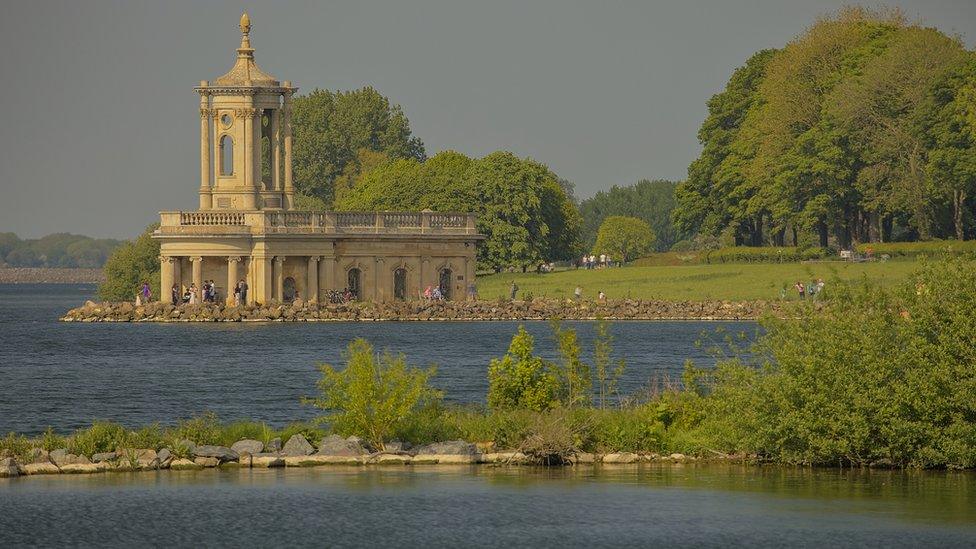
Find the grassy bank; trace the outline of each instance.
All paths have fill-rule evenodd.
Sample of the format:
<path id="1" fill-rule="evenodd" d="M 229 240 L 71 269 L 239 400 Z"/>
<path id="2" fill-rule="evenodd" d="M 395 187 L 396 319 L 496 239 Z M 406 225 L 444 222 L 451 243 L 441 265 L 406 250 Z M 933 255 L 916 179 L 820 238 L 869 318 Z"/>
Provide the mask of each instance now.
<path id="1" fill-rule="evenodd" d="M 478 294 L 483 299 L 507 298 L 513 281 L 520 287 L 520 297 L 530 292 L 534 297 L 571 298 L 576 287 L 581 286 L 585 297 L 594 299 L 601 290 L 611 299 L 635 298 L 677 301 L 740 300 L 779 299 L 782 287 L 786 287 L 788 297 L 795 297 L 792 287 L 797 280 L 807 283 L 815 279 L 851 281 L 866 278 L 884 286 L 890 286 L 904 281 L 917 266 L 916 261 L 906 260 L 868 263 L 826 262 L 772 264 L 719 264 L 676 266 L 632 266 L 608 269 L 558 271 L 544 274 L 526 273 L 504 273 L 480 276 L 478 280 Z"/>

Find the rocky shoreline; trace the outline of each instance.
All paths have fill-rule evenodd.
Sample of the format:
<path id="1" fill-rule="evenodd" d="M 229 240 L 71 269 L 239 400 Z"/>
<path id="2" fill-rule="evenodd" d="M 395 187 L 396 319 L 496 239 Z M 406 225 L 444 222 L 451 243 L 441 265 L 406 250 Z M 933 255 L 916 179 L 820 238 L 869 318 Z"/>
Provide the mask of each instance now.
<path id="1" fill-rule="evenodd" d="M 348 321 L 505 321 L 562 319 L 567 320 L 708 320 L 712 321 L 755 320 L 766 314 L 779 314 L 783 309 L 783 303 L 772 301 L 706 301 L 612 300 L 604 302 L 535 299 L 531 301 L 421 301 L 378 303 L 313 304 L 297 301 L 290 305 L 277 304 L 230 307 L 221 304 L 173 305 L 166 303 L 153 303 L 137 306 L 132 303 L 96 303 L 89 301 L 83 306 L 68 311 L 60 320 L 69 322 L 248 322 L 289 321 L 293 322 Z"/>
<path id="2" fill-rule="evenodd" d="M 325 437 L 315 447 L 300 433 L 283 443 L 279 437 L 266 443 L 251 439 L 240 440 L 229 447 L 212 445 L 197 445 L 187 440 L 181 441 L 172 448 L 124 448 L 87 455 L 70 453 L 64 448 L 48 451 L 36 448 L 22 458 L 6 457 L 0 459 L 0 478 L 48 474 L 78 474 L 169 470 L 196 470 L 210 468 L 247 468 L 308 467 L 330 465 L 370 466 L 375 465 L 471 465 L 479 464 L 526 465 L 540 464 L 517 450 L 497 451 L 487 445 L 479 445 L 463 441 L 440 442 L 413 448 L 406 444 L 397 442 L 387 443 L 383 449 L 373 448 L 356 437 L 343 438 L 336 435 Z M 698 461 L 696 457 L 679 454 L 661 455 L 650 453 L 617 452 L 605 454 L 577 453 L 565 460 L 568 465 L 593 464 L 631 464 L 655 462 L 682 463 Z M 746 456 L 715 455 L 714 460 L 745 460 Z"/>
<path id="3" fill-rule="evenodd" d="M 3 267 L 0 271 L 0 283 L 8 284 L 98 284 L 105 280 L 103 269 L 69 268 L 37 268 Z"/>

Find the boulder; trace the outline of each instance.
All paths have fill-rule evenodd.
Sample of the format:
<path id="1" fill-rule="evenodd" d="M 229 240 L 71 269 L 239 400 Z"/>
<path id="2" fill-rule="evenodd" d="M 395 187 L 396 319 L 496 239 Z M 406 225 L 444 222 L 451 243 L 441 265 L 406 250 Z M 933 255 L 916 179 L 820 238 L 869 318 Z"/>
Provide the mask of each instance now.
<path id="1" fill-rule="evenodd" d="M 583 452 L 577 453 L 574 457 L 573 462 L 578 464 L 583 463 L 591 464 L 596 462 L 596 455 L 592 453 Z"/>
<path id="2" fill-rule="evenodd" d="M 161 468 L 165 468 L 169 466 L 172 461 L 174 457 L 171 451 L 167 448 L 163 448 L 158 452 L 157 457 Z"/>
<path id="3" fill-rule="evenodd" d="M 0 459 L 0 478 L 9 478 L 19 476 L 20 472 L 18 465 L 14 459 L 9 457 L 7 458 Z"/>
<path id="4" fill-rule="evenodd" d="M 297 434 L 288 439 L 281 452 L 285 456 L 306 456 L 311 454 L 315 451 L 314 447 L 310 444 L 304 436 L 300 434 Z"/>
<path id="5" fill-rule="evenodd" d="M 249 456 L 249 465 L 252 467 L 283 467 L 285 463 L 284 459 L 276 453 L 256 453 Z"/>
<path id="6" fill-rule="evenodd" d="M 179 458 L 172 461 L 169 467 L 173 470 L 190 470 L 199 469 L 203 467 L 188 459 L 183 458 Z"/>
<path id="7" fill-rule="evenodd" d="M 193 463 L 201 467 L 215 467 L 219 465 L 221 460 L 216 457 L 206 456 L 199 456 L 194 458 Z"/>
<path id="8" fill-rule="evenodd" d="M 63 448 L 59 448 L 52 451 L 48 454 L 48 460 L 54 464 L 59 465 L 66 462 L 68 454 L 67 450 Z"/>
<path id="9" fill-rule="evenodd" d="M 268 443 L 265 447 L 264 451 L 270 453 L 280 452 L 282 449 L 282 442 L 280 437 L 277 437 L 268 442 Z"/>
<path id="10" fill-rule="evenodd" d="M 29 463 L 51 463 L 50 456 L 49 452 L 45 450 L 38 448 L 33 448 L 29 455 Z"/>
<path id="11" fill-rule="evenodd" d="M 92 455 L 91 461 L 95 463 L 107 462 L 114 461 L 119 458 L 117 452 L 104 452 L 102 453 L 97 453 Z"/>
<path id="12" fill-rule="evenodd" d="M 264 444 L 259 441 L 251 439 L 244 439 L 234 443 L 230 449 L 240 455 L 248 454 L 249 455 L 257 454 L 262 452 L 264 448 Z"/>
<path id="13" fill-rule="evenodd" d="M 405 465 L 410 463 L 412 459 L 410 455 L 383 453 L 370 458 L 370 463 L 392 465 Z"/>
<path id="14" fill-rule="evenodd" d="M 669 458 L 674 461 L 683 461 L 687 459 L 687 458 L 684 454 L 678 453 L 673 453 L 671 454 L 670 454 Z"/>
<path id="15" fill-rule="evenodd" d="M 602 462 L 608 464 L 623 464 L 636 463 L 640 459 L 637 454 L 630 452 L 619 452 L 605 455 L 603 458 Z"/>
<path id="16" fill-rule="evenodd" d="M 98 473 L 106 471 L 110 468 L 107 462 L 103 462 L 101 463 L 75 463 L 67 464 L 61 468 L 61 473 L 72 474 L 87 474 Z"/>
<path id="17" fill-rule="evenodd" d="M 27 475 L 42 474 L 58 474 L 62 471 L 55 465 L 49 461 L 47 462 L 37 462 L 24 465 L 21 468 L 22 473 Z"/>
<path id="18" fill-rule="evenodd" d="M 477 445 L 456 439 L 455 441 L 438 442 L 423 446 L 417 449 L 417 455 L 468 455 L 470 456 L 478 454 Z"/>
<path id="19" fill-rule="evenodd" d="M 369 453 L 363 446 L 359 440 L 353 437 L 345 439 L 337 435 L 331 435 L 322 439 L 319 443 L 319 448 L 317 454 L 322 455 L 347 456 L 359 456 Z"/>
<path id="20" fill-rule="evenodd" d="M 212 445 L 202 445 L 195 448 L 193 454 L 195 458 L 212 458 L 218 460 L 219 462 L 234 461 L 239 460 L 239 454 L 235 451 L 227 447 Z"/>

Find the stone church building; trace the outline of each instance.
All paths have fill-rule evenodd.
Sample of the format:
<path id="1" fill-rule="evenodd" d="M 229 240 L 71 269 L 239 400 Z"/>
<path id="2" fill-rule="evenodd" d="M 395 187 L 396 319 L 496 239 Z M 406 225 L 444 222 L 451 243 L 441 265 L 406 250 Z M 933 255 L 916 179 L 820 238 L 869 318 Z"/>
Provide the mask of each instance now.
<path id="1" fill-rule="evenodd" d="M 297 297 L 309 301 L 327 302 L 329 290 L 349 289 L 358 299 L 378 301 L 417 299 L 426 287 L 440 287 L 446 299 L 463 299 L 475 278 L 476 244 L 484 237 L 476 231 L 474 214 L 421 212 L 327 212 L 294 210 L 294 187 L 292 171 L 291 101 L 298 88 L 289 81 L 280 81 L 258 68 L 250 42 L 250 22 L 246 13 L 239 24 L 243 35 L 235 64 L 228 73 L 212 81 L 203 81 L 194 89 L 199 93 L 201 163 L 198 211 L 161 211 L 161 226 L 152 236 L 161 243 L 161 294 L 168 297 L 172 284 L 201 287 L 204 280 L 215 280 L 220 297 L 232 301 L 233 288 L 241 278 L 248 282 L 248 303 L 290 302 Z"/>

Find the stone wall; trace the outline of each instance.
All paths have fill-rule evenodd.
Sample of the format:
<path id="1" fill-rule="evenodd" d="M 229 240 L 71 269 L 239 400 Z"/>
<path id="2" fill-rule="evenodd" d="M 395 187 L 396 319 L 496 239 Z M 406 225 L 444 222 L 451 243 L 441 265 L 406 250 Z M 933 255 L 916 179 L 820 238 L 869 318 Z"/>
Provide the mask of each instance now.
<path id="1" fill-rule="evenodd" d="M 378 303 L 310 304 L 298 301 L 291 305 L 279 305 L 228 307 L 221 304 L 210 304 L 173 306 L 169 304 L 155 303 L 137 307 L 131 303 L 87 303 L 66 313 L 62 320 L 89 322 L 272 321 L 419 321 L 453 320 L 457 321 L 494 320 L 546 320 L 554 318 L 569 320 L 587 320 L 603 318 L 610 320 L 754 320 L 767 313 L 777 314 L 783 311 L 783 303 L 772 301 L 726 301 L 684 302 L 648 300 L 613 300 L 601 303 L 535 299 L 531 301 L 439 301 L 435 302 L 415 301 Z"/>

